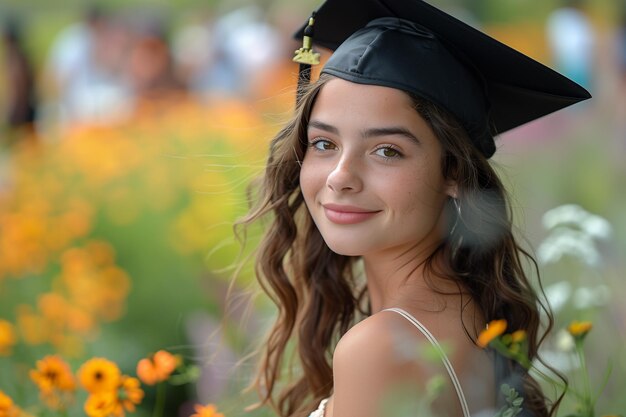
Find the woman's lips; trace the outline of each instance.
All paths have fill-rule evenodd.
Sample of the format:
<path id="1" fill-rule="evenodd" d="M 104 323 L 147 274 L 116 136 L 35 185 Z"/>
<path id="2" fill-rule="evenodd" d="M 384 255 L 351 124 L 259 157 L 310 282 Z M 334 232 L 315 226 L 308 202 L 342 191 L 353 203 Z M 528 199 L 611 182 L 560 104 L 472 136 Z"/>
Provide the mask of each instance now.
<path id="1" fill-rule="evenodd" d="M 373 211 L 354 206 L 330 204 L 324 204 L 323 206 L 326 217 L 333 223 L 340 224 L 356 224 L 367 220 L 380 212 L 379 210 Z"/>

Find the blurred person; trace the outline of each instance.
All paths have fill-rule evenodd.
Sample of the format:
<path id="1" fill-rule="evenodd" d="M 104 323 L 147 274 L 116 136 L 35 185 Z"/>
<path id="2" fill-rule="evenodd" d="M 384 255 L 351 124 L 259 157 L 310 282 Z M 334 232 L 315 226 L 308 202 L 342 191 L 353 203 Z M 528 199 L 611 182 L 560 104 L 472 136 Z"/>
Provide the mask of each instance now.
<path id="1" fill-rule="evenodd" d="M 26 133 L 28 137 L 34 137 L 37 106 L 37 92 L 33 66 L 23 44 L 23 33 L 17 18 L 9 16 L 4 23 L 2 34 L 5 70 L 3 71 L 5 80 L 7 94 L 6 99 L 6 113 L 4 121 L 10 130 Z"/>
<path id="2" fill-rule="evenodd" d="M 548 17 L 546 24 L 547 37 L 555 68 L 579 84 L 587 88 L 591 87 L 593 82 L 594 50 L 597 40 L 592 24 L 584 9 L 584 0 L 563 0 L 562 6 L 552 11 Z"/>
<path id="3" fill-rule="evenodd" d="M 53 85 L 54 94 L 59 110 L 59 118 L 62 124 L 106 124 L 126 119 L 132 106 L 132 98 L 127 81 L 124 76 L 123 69 L 127 51 L 128 35 L 124 27 L 116 23 L 99 6 L 92 6 L 85 12 L 83 21 L 72 24 L 61 31 L 53 41 L 49 54 L 46 71 Z"/>
<path id="4" fill-rule="evenodd" d="M 180 29 L 176 31 L 173 37 L 172 50 L 176 73 L 178 77 L 190 91 L 201 95 L 204 88 L 204 78 L 209 69 L 213 54 L 212 35 L 213 20 L 210 14 L 202 17 L 194 16 L 194 21 L 182 25 Z"/>
<path id="5" fill-rule="evenodd" d="M 160 21 L 154 17 L 143 21 L 133 23 L 134 31 L 127 62 L 128 65 L 126 69 L 131 90 L 137 100 L 148 99 L 155 99 L 166 96 L 170 93 L 182 91 L 182 84 L 177 78 L 174 69 L 172 54 L 165 33 L 165 29 Z"/>
<path id="6" fill-rule="evenodd" d="M 176 50 L 175 54 L 179 63 L 189 69 L 188 82 L 191 89 L 200 97 L 207 98 L 225 96 L 248 97 L 254 89 L 255 85 L 283 53 L 285 42 L 277 30 L 267 21 L 265 11 L 257 5 L 234 9 L 213 20 L 208 19 L 203 23 L 191 25 L 180 31 L 175 42 Z"/>
<path id="7" fill-rule="evenodd" d="M 283 56 L 285 42 L 278 31 L 267 19 L 267 12 L 259 7 L 251 9 L 244 9 L 243 12 L 249 14 L 249 20 L 240 24 L 236 30 L 231 30 L 225 45 L 233 58 L 244 94 L 250 94 L 259 80 L 263 78 L 263 74 L 270 69 L 277 60 Z"/>

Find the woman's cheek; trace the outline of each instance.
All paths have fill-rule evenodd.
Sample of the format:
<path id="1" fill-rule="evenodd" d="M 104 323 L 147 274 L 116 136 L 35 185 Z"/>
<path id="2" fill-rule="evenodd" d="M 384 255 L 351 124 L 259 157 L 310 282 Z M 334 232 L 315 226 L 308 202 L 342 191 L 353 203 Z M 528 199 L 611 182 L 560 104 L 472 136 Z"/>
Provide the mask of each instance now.
<path id="1" fill-rule="evenodd" d="M 315 168 L 306 157 L 303 161 L 299 179 L 300 183 L 300 187 L 303 195 L 307 204 L 312 204 L 315 191 L 319 186 L 315 185 L 321 181 L 321 176 L 318 168 L 317 171 Z"/>

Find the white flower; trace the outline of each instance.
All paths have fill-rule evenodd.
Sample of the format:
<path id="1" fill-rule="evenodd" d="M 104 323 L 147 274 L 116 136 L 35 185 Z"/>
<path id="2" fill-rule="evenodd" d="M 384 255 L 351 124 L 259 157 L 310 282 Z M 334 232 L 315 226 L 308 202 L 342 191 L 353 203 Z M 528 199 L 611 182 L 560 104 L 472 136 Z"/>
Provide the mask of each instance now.
<path id="1" fill-rule="evenodd" d="M 605 219 L 599 216 L 590 214 L 581 222 L 581 228 L 585 231 L 591 236 L 600 239 L 606 240 L 611 236 L 612 232 L 612 228 L 610 223 Z"/>
<path id="2" fill-rule="evenodd" d="M 605 219 L 599 216 L 590 213 L 578 205 L 572 204 L 567 204 L 552 209 L 548 211 L 543 215 L 542 222 L 545 228 L 549 230 L 560 227 L 573 228 L 577 229 L 595 238 L 602 239 L 607 239 L 612 233 L 612 228 L 609 222 Z"/>
<path id="3" fill-rule="evenodd" d="M 574 350 L 575 346 L 575 341 L 572 335 L 565 329 L 560 329 L 556 335 L 555 340 L 555 346 L 559 351 L 566 352 L 570 352 Z"/>
<path id="4" fill-rule="evenodd" d="M 581 287 L 576 290 L 573 297 L 574 306 L 579 309 L 583 309 L 591 307 L 598 307 L 606 305 L 610 298 L 610 289 L 605 285 L 599 285 L 594 287 Z"/>
<path id="5" fill-rule="evenodd" d="M 570 283 L 566 281 L 560 281 L 545 288 L 544 292 L 548 303 L 554 313 L 558 312 L 562 308 L 569 298 L 572 292 L 572 287 Z"/>
<path id="6" fill-rule="evenodd" d="M 540 244 L 537 250 L 538 259 L 540 263 L 545 264 L 558 262 L 564 255 L 569 255 L 579 259 L 588 265 L 594 267 L 600 265 L 600 256 L 591 236 L 584 232 L 560 227 L 553 230 L 551 234 Z"/>
<path id="7" fill-rule="evenodd" d="M 549 210 L 544 214 L 542 219 L 544 227 L 547 229 L 551 229 L 566 224 L 578 224 L 581 220 L 585 218 L 588 213 L 578 205 L 572 204 L 567 204 Z"/>

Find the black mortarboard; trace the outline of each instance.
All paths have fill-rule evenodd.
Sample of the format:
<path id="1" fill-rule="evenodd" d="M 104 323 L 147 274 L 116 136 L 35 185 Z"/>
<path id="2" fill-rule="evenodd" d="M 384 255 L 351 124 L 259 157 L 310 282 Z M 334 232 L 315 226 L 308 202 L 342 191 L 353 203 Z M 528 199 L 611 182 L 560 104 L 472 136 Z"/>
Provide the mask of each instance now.
<path id="1" fill-rule="evenodd" d="M 310 25 L 311 21 L 296 33 L 296 37 L 312 36 L 314 43 L 335 51 L 321 71 L 353 82 L 394 87 L 417 95 L 435 103 L 453 114 L 466 129 L 472 141 L 487 158 L 496 151 L 492 135 L 501 133 L 570 105 L 592 97 L 584 88 L 560 74 L 421 0 L 326 0 L 314 14 L 314 37 Z"/>

